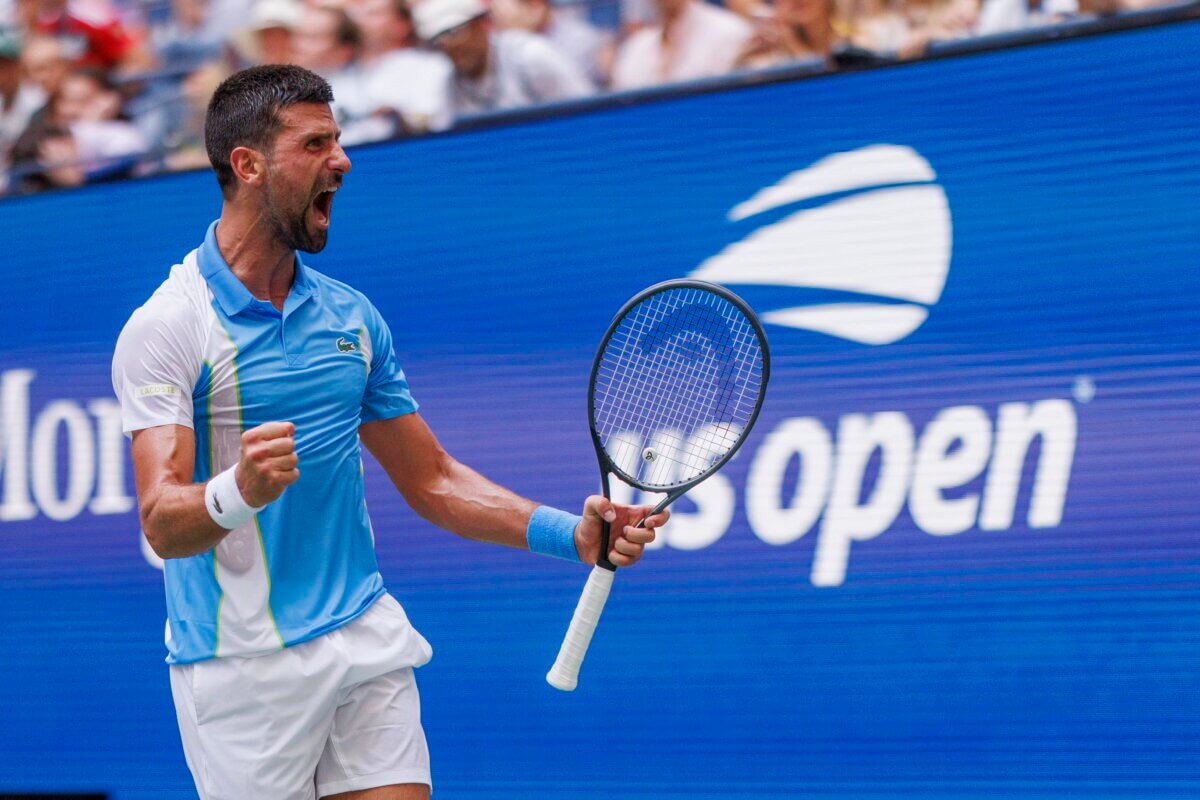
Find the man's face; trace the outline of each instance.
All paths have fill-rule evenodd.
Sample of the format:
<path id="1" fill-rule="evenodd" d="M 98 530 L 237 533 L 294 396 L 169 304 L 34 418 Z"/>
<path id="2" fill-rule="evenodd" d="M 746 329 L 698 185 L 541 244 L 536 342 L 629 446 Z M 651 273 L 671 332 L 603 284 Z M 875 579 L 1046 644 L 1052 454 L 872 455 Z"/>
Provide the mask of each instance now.
<path id="1" fill-rule="evenodd" d="M 56 91 L 70 69 L 69 62 L 63 57 L 59 43 L 52 38 L 44 37 L 28 42 L 22 54 L 22 66 L 27 80 L 42 89 L 48 96 Z"/>
<path id="2" fill-rule="evenodd" d="M 347 6 L 347 11 L 360 30 L 365 48 L 371 51 L 380 51 L 404 46 L 411 35 L 412 31 L 410 22 L 397 11 L 395 0 L 353 0 Z"/>
<path id="3" fill-rule="evenodd" d="M 324 249 L 330 225 L 333 194 L 341 184 L 343 175 L 351 169 L 351 162 L 337 140 L 339 130 L 328 105 L 323 103 L 303 103 L 284 108 L 278 113 L 282 126 L 267 157 L 266 177 L 263 186 L 264 215 L 277 240 L 292 249 L 315 253 Z"/>
<path id="4" fill-rule="evenodd" d="M 353 52 L 351 48 L 338 42 L 337 36 L 338 20 L 336 13 L 327 8 L 311 7 L 306 10 L 292 36 L 293 58 L 294 63 L 317 72 L 341 69 L 353 59 Z"/>
<path id="5" fill-rule="evenodd" d="M 285 64 L 291 61 L 293 50 L 293 33 L 290 28 L 278 25 L 261 29 L 257 32 L 260 49 L 260 56 L 259 61 L 263 64 Z"/>
<path id="6" fill-rule="evenodd" d="M 487 70 L 489 44 L 488 35 L 488 21 L 483 17 L 479 17 L 436 37 L 433 41 L 434 45 L 443 52 L 452 61 L 457 72 L 475 79 L 481 78 Z"/>

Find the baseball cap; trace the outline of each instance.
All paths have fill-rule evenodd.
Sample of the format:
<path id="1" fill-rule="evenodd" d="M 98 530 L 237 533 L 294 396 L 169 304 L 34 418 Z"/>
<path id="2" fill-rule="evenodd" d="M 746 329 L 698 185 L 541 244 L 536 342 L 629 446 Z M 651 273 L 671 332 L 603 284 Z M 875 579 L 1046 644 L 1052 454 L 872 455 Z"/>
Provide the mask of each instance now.
<path id="1" fill-rule="evenodd" d="M 296 0 L 257 0 L 253 8 L 251 30 L 261 30 L 278 27 L 292 29 L 298 24 L 303 14 L 303 6 Z"/>
<path id="2" fill-rule="evenodd" d="M 420 0 L 413 8 L 413 19 L 418 34 L 423 40 L 430 41 L 441 35 L 487 13 L 487 8 L 481 0 Z"/>

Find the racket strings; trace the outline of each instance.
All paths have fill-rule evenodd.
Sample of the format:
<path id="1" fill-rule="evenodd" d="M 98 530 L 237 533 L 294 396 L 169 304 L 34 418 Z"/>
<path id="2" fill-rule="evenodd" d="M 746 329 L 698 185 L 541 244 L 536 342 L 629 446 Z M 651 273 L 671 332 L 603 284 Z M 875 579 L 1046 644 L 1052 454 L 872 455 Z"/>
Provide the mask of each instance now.
<path id="1" fill-rule="evenodd" d="M 762 391 L 763 373 L 762 345 L 754 327 L 739 308 L 724 297 L 699 288 L 674 288 L 648 297 L 626 313 L 612 333 L 599 360 L 593 395 L 593 425 L 613 463 L 637 482 L 665 489 L 699 477 L 734 447 L 752 417 Z"/>

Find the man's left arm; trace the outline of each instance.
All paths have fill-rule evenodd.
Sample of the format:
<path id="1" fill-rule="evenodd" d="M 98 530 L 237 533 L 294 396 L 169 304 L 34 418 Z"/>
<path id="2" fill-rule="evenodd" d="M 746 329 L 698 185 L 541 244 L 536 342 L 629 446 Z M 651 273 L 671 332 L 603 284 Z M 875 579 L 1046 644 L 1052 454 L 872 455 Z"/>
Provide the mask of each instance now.
<path id="1" fill-rule="evenodd" d="M 500 486 L 448 455 L 419 413 L 412 413 L 363 423 L 359 429 L 361 441 L 376 458 L 409 505 L 427 521 L 467 538 L 527 549 L 530 520 L 539 505 Z M 643 528 L 633 527 L 653 509 L 648 506 L 618 505 L 596 494 L 585 501 L 582 518 L 574 530 L 574 545 L 580 560 L 593 565 L 599 556 L 602 515 L 609 519 L 611 528 L 609 559 L 618 567 L 630 566 L 640 558 L 645 545 L 655 539 L 654 529 L 667 522 L 668 511 L 646 518 Z"/>

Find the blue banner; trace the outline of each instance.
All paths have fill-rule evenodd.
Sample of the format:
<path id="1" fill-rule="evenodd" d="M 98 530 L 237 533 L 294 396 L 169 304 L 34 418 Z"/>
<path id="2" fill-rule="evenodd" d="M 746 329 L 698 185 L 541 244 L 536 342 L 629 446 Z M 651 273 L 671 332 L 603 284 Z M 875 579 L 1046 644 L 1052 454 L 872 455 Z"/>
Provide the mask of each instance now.
<path id="1" fill-rule="evenodd" d="M 421 411 L 452 454 L 496 480 L 540 501 L 574 509 L 598 484 L 585 415 L 589 360 L 613 312 L 643 286 L 690 275 L 729 285 L 761 313 L 775 356 L 771 390 L 755 432 L 727 468 L 677 505 L 674 520 L 640 566 L 620 573 L 576 692 L 562 695 L 544 682 L 587 572 L 559 562 L 463 541 L 419 521 L 370 462 L 367 489 L 384 578 L 436 653 L 419 675 L 438 798 L 893 797 L 1194 797 L 1200 794 L 1200 312 L 1200 149 L 1200 25 L 1190 22 L 875 70 L 655 101 L 351 151 L 354 167 L 337 199 L 329 248 L 310 263 L 368 293 L 389 322 Z M 165 615 L 161 575 L 141 543 L 129 459 L 107 373 L 117 332 L 220 212 L 212 175 L 185 174 L 1 202 L 8 265 L 0 279 L 4 346 L 0 358 L 0 791 L 102 791 L 119 800 L 194 798 L 178 739 L 160 636 Z"/>

